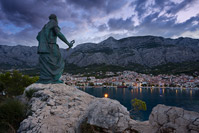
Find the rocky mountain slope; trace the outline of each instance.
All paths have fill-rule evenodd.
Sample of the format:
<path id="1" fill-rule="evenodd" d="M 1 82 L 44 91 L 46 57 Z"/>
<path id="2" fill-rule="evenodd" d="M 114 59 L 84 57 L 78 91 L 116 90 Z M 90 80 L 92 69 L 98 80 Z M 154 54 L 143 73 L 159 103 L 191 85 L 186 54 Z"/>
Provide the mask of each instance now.
<path id="1" fill-rule="evenodd" d="M 74 48 L 70 55 L 66 60 L 70 64 L 75 64 L 79 66 L 86 66 L 94 64 L 102 64 L 113 65 L 126 66 L 132 64 L 139 64 L 144 66 L 151 67 L 165 64 L 170 62 L 174 63 L 188 61 L 194 61 L 199 60 L 199 52 L 198 54 L 199 46 L 199 40 L 197 39 L 186 38 L 170 39 L 161 37 L 147 36 L 142 36 L 140 37 L 133 37 L 125 38 L 117 40 L 112 37 L 110 37 L 106 40 L 98 44 L 89 43 L 85 44 L 81 44 Z"/>
<path id="2" fill-rule="evenodd" d="M 6 68 L 10 69 L 11 68 L 20 68 L 36 66 L 38 61 L 38 55 L 36 54 L 37 48 L 38 47 L 32 47 L 17 45 L 19 46 L 12 46 L 0 45 L 0 68 L 6 69 Z"/>
<path id="3" fill-rule="evenodd" d="M 23 95 L 25 99 L 25 93 L 26 91 L 35 90 L 32 98 L 28 102 L 29 107 L 30 105 L 29 115 L 26 119 L 22 121 L 18 130 L 19 133 L 33 133 L 37 132 L 42 133 L 87 133 L 89 132 L 94 133 L 98 132 L 111 133 L 178 133 L 194 133 L 199 132 L 199 113 L 185 110 L 175 107 L 171 107 L 163 105 L 158 105 L 154 107 L 152 112 L 149 118 L 149 121 L 141 122 L 131 119 L 129 113 L 125 107 L 121 105 L 118 101 L 107 98 L 97 98 L 90 95 L 73 87 L 62 84 L 33 84 L 26 88 L 24 95 Z"/>
<path id="4" fill-rule="evenodd" d="M 35 46 L 32 47 L 19 45 L 15 46 L 12 46 L 0 45 L 0 69 L 4 69 L 19 68 L 27 68 L 36 67 L 38 64 L 38 57 L 39 57 L 37 53 L 37 47 Z M 65 51 L 67 50 L 61 49 L 61 52 L 64 57 L 65 57 L 67 53 Z"/>
<path id="5" fill-rule="evenodd" d="M 117 40 L 111 37 L 97 44 L 93 43 L 89 43 L 81 44 L 72 49 L 67 52 L 63 49 L 61 50 L 67 64 L 73 64 L 80 67 L 92 65 L 97 64 L 124 66 L 135 64 L 141 65 L 145 67 L 152 67 L 169 63 L 179 63 L 184 62 L 195 61 L 199 61 L 199 39 L 184 38 L 172 39 L 160 37 L 150 36 L 140 36 L 136 37 L 130 37 Z M 36 47 L 18 46 L 8 46 L 0 45 L 0 68 L 13 68 L 13 67 L 17 68 L 33 67 L 37 65 L 38 61 L 37 49 Z"/>

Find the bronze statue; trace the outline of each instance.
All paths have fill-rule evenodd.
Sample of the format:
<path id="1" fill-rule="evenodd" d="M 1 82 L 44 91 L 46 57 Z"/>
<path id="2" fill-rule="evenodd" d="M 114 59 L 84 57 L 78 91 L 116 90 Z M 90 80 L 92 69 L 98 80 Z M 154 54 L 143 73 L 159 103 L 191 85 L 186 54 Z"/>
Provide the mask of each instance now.
<path id="1" fill-rule="evenodd" d="M 64 82 L 59 80 L 63 72 L 64 68 L 64 66 L 65 64 L 60 52 L 59 47 L 56 43 L 58 37 L 70 47 L 68 48 L 71 48 L 75 42 L 74 40 L 69 43 L 65 37 L 60 31 L 60 29 L 58 25 L 57 17 L 55 14 L 51 14 L 49 17 L 49 22 L 46 24 L 44 26 L 37 36 L 37 39 L 39 43 L 38 48 L 39 59 L 40 71 L 40 75 L 38 83 L 62 83 Z"/>

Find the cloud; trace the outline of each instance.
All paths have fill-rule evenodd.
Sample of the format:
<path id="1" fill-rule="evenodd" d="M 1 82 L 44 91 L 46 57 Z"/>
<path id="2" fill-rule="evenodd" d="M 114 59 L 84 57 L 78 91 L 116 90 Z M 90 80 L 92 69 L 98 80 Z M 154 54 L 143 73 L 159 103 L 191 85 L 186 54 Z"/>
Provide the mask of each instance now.
<path id="1" fill-rule="evenodd" d="M 188 37 L 198 39 L 199 35 L 199 31 L 197 30 L 195 31 L 186 31 L 179 35 L 178 36 L 174 35 L 172 38 L 186 37 Z"/>
<path id="2" fill-rule="evenodd" d="M 134 26 L 134 22 L 130 19 L 132 18 L 126 18 L 128 19 L 124 20 L 121 18 L 117 19 L 113 18 L 108 21 L 108 25 L 111 31 L 112 30 L 133 30 Z"/>
<path id="3" fill-rule="evenodd" d="M 97 27 L 99 31 L 104 31 L 108 29 L 107 25 L 105 24 L 101 24 L 101 25 Z"/>
<path id="4" fill-rule="evenodd" d="M 165 14 L 175 15 L 179 12 L 186 9 L 186 8 L 191 7 L 198 1 L 196 0 L 184 0 L 180 2 L 177 0 L 179 2 L 175 2 L 171 0 L 135 0 L 137 1 L 133 1 L 131 4 L 132 7 L 135 7 L 135 11 L 136 11 L 139 17 L 146 17 L 146 14 L 150 13 L 160 12 L 165 10 L 166 12 Z"/>
<path id="5" fill-rule="evenodd" d="M 76 14 L 72 12 L 68 12 L 66 11 L 71 11 L 65 2 L 57 1 L 37 0 L 26 1 L 22 0 L 1 0 L 0 3 L 2 12 L 4 15 L 4 20 L 6 20 L 16 25 L 17 26 L 30 25 L 35 28 L 39 28 L 43 27 L 41 25 L 45 23 L 48 18 L 48 16 L 52 13 L 58 14 L 57 15 L 58 17 L 62 19 L 67 18 L 71 19 L 69 18 L 73 15 L 75 15 Z"/>
<path id="6" fill-rule="evenodd" d="M 20 0 L 15 1 L 11 0 L 1 0 L 0 3 L 0 9 L 1 13 L 0 18 L 0 25 L 7 28 L 3 28 L 4 30 L 4 35 L 12 39 L 7 40 L 7 44 L 12 43 L 26 45 L 36 45 L 35 37 L 37 34 L 48 20 L 48 16 L 52 13 L 56 14 L 60 23 L 60 24 L 65 21 L 72 22 L 73 24 L 78 26 L 72 28 L 78 28 L 82 25 L 82 20 L 80 20 L 80 18 L 82 14 L 75 10 L 73 11 L 70 6 L 66 1 L 56 0 L 58 1 L 37 0 L 26 1 Z M 13 27 L 14 24 L 15 29 L 13 29 L 17 32 L 13 32 L 4 29 L 9 29 L 9 27 Z M 0 38 L 0 44 L 6 43 L 4 38 Z M 62 25 L 62 31 L 65 27 L 69 28 L 65 25 Z M 20 29 L 18 30 L 16 31 L 16 29 Z M 27 40 L 29 41 L 24 41 Z"/>
<path id="7" fill-rule="evenodd" d="M 68 2 L 74 5 L 79 8 L 81 8 L 87 11 L 88 11 L 92 10 L 94 14 L 100 10 L 100 12 L 110 13 L 114 11 L 119 9 L 124 6 L 124 4 L 128 1 L 124 0 L 116 0 L 118 1 L 112 0 L 68 0 Z"/>
<path id="8" fill-rule="evenodd" d="M 197 1 L 195 0 L 185 0 L 180 3 L 178 4 L 171 3 L 170 5 L 172 5 L 170 10 L 168 10 L 168 13 L 175 14 L 182 10 L 188 6 L 192 6 L 193 3 Z M 159 0 L 155 0 L 157 1 Z"/>
<path id="9" fill-rule="evenodd" d="M 169 18 L 165 16 L 159 17 L 154 21 L 152 21 L 152 18 L 155 18 L 153 17 L 158 15 L 157 14 L 153 14 L 153 15 L 146 17 L 142 24 L 136 27 L 137 34 L 139 35 L 143 34 L 158 35 L 158 36 L 160 35 L 166 37 L 171 37 L 175 35 L 177 36 L 187 31 L 195 31 L 198 27 L 198 25 L 194 25 L 194 22 L 199 22 L 199 18 L 198 16 L 194 17 L 191 18 L 182 23 L 176 23 L 176 17 L 169 17 Z"/>
<path id="10" fill-rule="evenodd" d="M 195 31 L 197 27 L 193 22 L 198 22 L 198 16 L 191 15 L 193 11 L 188 14 L 187 10 L 192 8 L 197 2 L 196 0 L 189 0 L 191 1 L 184 0 L 180 1 L 166 0 L 145 0 L 139 1 L 141 0 L 136 0 L 131 3 L 130 6 L 134 7 L 135 14 L 137 14 L 137 18 L 135 19 L 138 19 L 139 23 L 134 29 L 135 33 L 135 35 L 160 35 L 166 37 L 171 37 L 175 35 L 180 35 L 185 32 L 188 31 Z M 187 13 L 185 19 L 184 17 L 184 21 L 179 22 L 179 15 L 182 11 Z M 195 6 L 195 14 L 199 13 Z M 197 7 L 199 8 L 199 4 Z M 183 13 L 182 16 L 183 18 Z"/>
<path id="11" fill-rule="evenodd" d="M 170 37 L 184 35 L 193 32 L 194 34 L 197 29 L 199 21 L 199 9 L 199 0 L 125 0 L 55 0 L 57 1 L 49 0 L 0 0 L 0 44 L 17 45 L 15 44 L 28 45 L 37 45 L 37 42 L 35 38 L 37 34 L 48 20 L 48 17 L 52 12 L 58 16 L 59 25 L 63 33 L 69 41 L 75 39 L 77 43 L 93 42 L 98 42 L 110 36 L 112 36 L 118 39 L 122 37 L 134 35 L 156 35 L 166 37 Z M 63 42 L 59 41 L 57 42 L 63 47 L 67 47 Z"/>

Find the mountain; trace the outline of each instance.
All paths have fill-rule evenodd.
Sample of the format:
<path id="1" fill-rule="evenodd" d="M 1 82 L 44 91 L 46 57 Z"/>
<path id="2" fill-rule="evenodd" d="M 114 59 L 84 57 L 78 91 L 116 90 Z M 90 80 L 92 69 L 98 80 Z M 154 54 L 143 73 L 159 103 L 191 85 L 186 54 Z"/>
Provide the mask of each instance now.
<path id="1" fill-rule="evenodd" d="M 91 43 L 81 44 L 74 48 L 70 55 L 65 61 L 70 64 L 74 64 L 78 66 L 86 66 L 96 64 L 116 65 L 123 66 L 127 66 L 130 64 L 139 64 L 148 67 L 152 67 L 169 63 L 178 63 L 188 61 L 199 61 L 199 39 L 184 38 L 172 39 L 160 37 L 150 36 L 139 36 L 137 37 L 130 37 L 117 40 L 110 36 L 108 39 L 101 42 L 97 44 Z"/>
<path id="2" fill-rule="evenodd" d="M 15 46 L 12 46 L 0 45 L 0 69 L 6 69 L 23 68 L 28 68 L 37 67 L 38 63 L 38 57 L 39 57 L 37 53 L 37 47 L 35 46 L 31 46 L 33 47 L 19 45 Z M 61 52 L 64 57 L 65 57 L 67 53 L 66 53 L 64 49 L 61 49 Z"/>
<path id="3" fill-rule="evenodd" d="M 133 37 L 130 37 L 117 40 L 111 37 L 99 43 L 87 43 L 81 44 L 72 49 L 67 52 L 63 49 L 61 49 L 61 53 L 65 57 L 67 70 L 79 71 L 78 70 L 82 71 L 82 67 L 85 70 L 91 67 L 93 71 L 100 70 L 101 67 L 109 66 L 110 70 L 115 69 L 119 70 L 123 69 L 127 69 L 132 70 L 143 72 L 157 71 L 167 71 L 172 68 L 176 71 L 183 70 L 179 72 L 188 71 L 199 71 L 199 39 L 186 38 L 182 38 L 174 39 L 152 36 L 137 36 Z M 23 68 L 36 67 L 38 63 L 37 47 L 34 46 L 32 47 L 17 45 L 19 46 L 10 46 L 0 45 L 0 69 L 11 68 Z"/>
<path id="4" fill-rule="evenodd" d="M 2 69 L 19 68 L 26 68 L 36 66 L 38 61 L 38 55 L 36 54 L 37 48 L 38 47 L 31 47 L 19 45 L 17 46 L 12 46 L 0 45 L 0 68 Z"/>

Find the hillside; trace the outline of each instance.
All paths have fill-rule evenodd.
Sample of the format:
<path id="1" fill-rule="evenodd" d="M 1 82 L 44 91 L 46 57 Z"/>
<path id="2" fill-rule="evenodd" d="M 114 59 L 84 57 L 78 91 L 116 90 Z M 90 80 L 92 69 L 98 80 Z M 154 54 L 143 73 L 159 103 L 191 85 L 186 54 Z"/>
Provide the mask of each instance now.
<path id="1" fill-rule="evenodd" d="M 68 52 L 61 48 L 62 55 L 66 61 L 66 71 L 74 73 L 75 72 L 85 72 L 85 70 L 97 71 L 104 70 L 102 71 L 111 70 L 115 71 L 126 70 L 132 70 L 144 73 L 175 73 L 193 73 L 199 69 L 199 39 L 186 38 L 182 38 L 174 39 L 152 36 L 137 36 L 133 37 L 130 37 L 117 40 L 111 37 L 99 43 L 88 43 L 80 44 Z M 37 48 L 36 46 L 32 47 L 17 45 L 19 46 L 10 46 L 0 45 L 0 69 L 23 68 L 33 68 L 37 67 L 38 61 Z"/>
<path id="2" fill-rule="evenodd" d="M 19 45 L 15 46 L 0 45 L 0 69 L 18 69 L 29 68 L 33 68 L 37 67 L 38 63 L 38 57 L 39 57 L 37 53 L 37 47 L 35 46 L 31 46 L 33 47 Z M 61 52 L 64 57 L 65 57 L 67 53 L 66 54 L 65 49 L 61 49 Z"/>
<path id="3" fill-rule="evenodd" d="M 148 67 L 152 67 L 169 63 L 179 63 L 187 61 L 195 61 L 199 60 L 199 53 L 197 52 L 199 49 L 199 40 L 195 39 L 187 38 L 169 39 L 161 37 L 147 36 L 143 36 L 139 37 L 133 37 L 125 38 L 117 40 L 112 37 L 108 38 L 108 39 L 103 41 L 98 44 L 88 43 L 79 45 L 73 49 L 70 56 L 65 60 L 70 64 L 74 64 L 78 66 L 86 66 L 96 64 L 116 65 L 121 66 L 127 66 L 130 64 L 137 64 Z"/>

